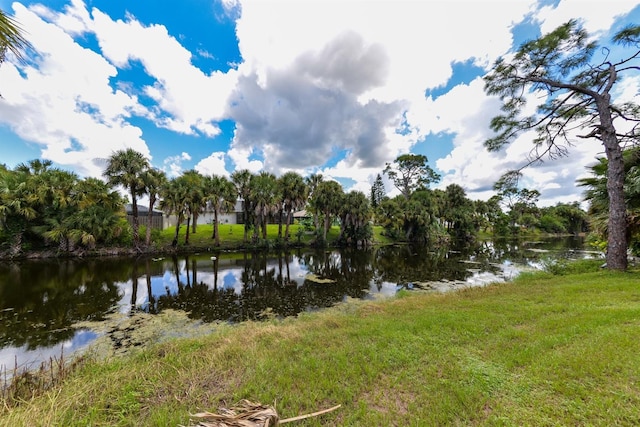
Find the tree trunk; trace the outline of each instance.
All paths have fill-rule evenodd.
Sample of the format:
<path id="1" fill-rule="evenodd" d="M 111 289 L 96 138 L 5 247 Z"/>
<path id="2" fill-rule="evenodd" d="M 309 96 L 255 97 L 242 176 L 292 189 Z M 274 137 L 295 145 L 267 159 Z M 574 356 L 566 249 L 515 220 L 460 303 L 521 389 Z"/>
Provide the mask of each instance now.
<path id="1" fill-rule="evenodd" d="M 607 185 L 607 189 L 609 197 L 609 214 L 607 230 L 608 235 L 607 242 L 607 251 L 606 256 L 607 268 L 617 270 L 625 270 L 627 267 L 627 250 L 628 246 L 627 237 L 627 222 L 626 207 L 623 188 L 624 182 L 624 167 L 622 151 L 616 141 L 612 146 L 605 145 L 605 149 L 608 160 Z M 615 141 L 615 134 L 613 138 Z"/>
<path id="2" fill-rule="evenodd" d="M 174 247 L 176 247 L 178 243 L 179 231 L 181 220 L 180 216 L 178 216 L 176 224 L 175 233 L 174 240 L 173 238 L 172 245 Z"/>
<path id="3" fill-rule="evenodd" d="M 327 232 L 329 227 L 330 219 L 330 215 L 327 211 L 325 214 L 323 232 L 323 238 L 324 242 L 322 243 L 326 244 L 327 238 Z"/>
<path id="4" fill-rule="evenodd" d="M 264 240 L 266 241 L 267 237 L 267 226 L 268 216 L 266 215 L 264 215 L 262 221 L 262 235 Z"/>
<path id="5" fill-rule="evenodd" d="M 246 208 L 246 198 L 243 204 L 243 213 L 244 227 L 243 242 L 246 243 L 248 242 L 249 219 L 249 214 L 247 209 Z"/>
<path id="6" fill-rule="evenodd" d="M 292 214 L 292 210 L 288 210 L 286 216 L 285 231 L 285 235 L 284 239 L 288 242 L 290 237 L 289 230 L 291 219 Z"/>
<path id="7" fill-rule="evenodd" d="M 607 243 L 606 264 L 608 269 L 617 270 L 625 270 L 627 266 L 627 248 L 628 250 L 626 204 L 624 198 L 624 180 L 625 176 L 622 150 L 617 139 L 609 108 L 609 94 L 596 100 L 600 119 L 602 141 L 608 162 L 607 181 L 607 188 L 609 199 L 609 214 L 607 230 Z"/>
<path id="8" fill-rule="evenodd" d="M 149 246 L 151 241 L 151 231 L 152 225 L 153 211 L 153 207 L 155 203 L 155 198 L 150 198 L 148 214 L 147 219 L 147 227 L 146 231 L 145 242 L 146 246 Z"/>
<path id="9" fill-rule="evenodd" d="M 137 200 L 135 196 L 135 189 L 131 189 L 132 202 L 133 232 L 133 240 L 134 246 L 138 247 L 139 239 L 139 226 L 138 213 Z"/>
<path id="10" fill-rule="evenodd" d="M 214 214 L 213 234 L 215 238 L 215 244 L 216 246 L 220 246 L 219 228 L 218 215 L 218 210 L 216 209 L 215 208 L 214 213 Z"/>
<path id="11" fill-rule="evenodd" d="M 260 217 L 259 215 L 255 215 L 254 224 L 254 229 L 252 237 L 252 243 L 257 243 L 259 239 L 260 221 Z"/>
<path id="12" fill-rule="evenodd" d="M 190 214 L 187 218 L 186 230 L 185 237 L 185 245 L 189 245 L 190 227 L 191 216 Z"/>

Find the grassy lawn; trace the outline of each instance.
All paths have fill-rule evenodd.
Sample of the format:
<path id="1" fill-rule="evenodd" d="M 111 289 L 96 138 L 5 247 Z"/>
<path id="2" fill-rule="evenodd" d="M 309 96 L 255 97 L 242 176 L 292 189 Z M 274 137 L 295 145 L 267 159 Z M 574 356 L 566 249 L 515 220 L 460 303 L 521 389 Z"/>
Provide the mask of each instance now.
<path id="1" fill-rule="evenodd" d="M 562 275 L 525 275 L 510 283 L 446 294 L 404 293 L 391 300 L 348 303 L 325 311 L 301 315 L 295 319 L 221 327 L 206 337 L 173 340 L 102 362 L 90 362 L 70 376 L 61 387 L 0 414 L 0 425 L 129 426 L 164 426 L 189 425 L 189 413 L 232 405 L 242 398 L 275 405 L 282 419 L 342 404 L 340 410 L 291 425 L 299 426 L 422 426 L 465 425 L 534 426 L 569 425 L 640 425 L 640 270 L 624 273 L 600 271 Z"/>
<path id="2" fill-rule="evenodd" d="M 243 248 L 244 225 L 240 224 L 221 224 L 219 227 L 221 248 L 228 249 Z M 214 248 L 214 239 L 212 239 L 213 225 L 209 224 L 198 224 L 195 233 L 190 232 L 189 241 L 189 247 L 198 248 Z M 290 224 L 290 244 L 309 245 L 315 238 L 315 231 L 306 230 L 303 226 L 296 224 Z M 155 242 L 158 247 L 169 247 L 175 235 L 175 227 L 171 226 L 160 233 L 156 235 Z M 390 243 L 390 240 L 382 235 L 383 228 L 379 226 L 373 226 L 373 239 L 375 244 L 383 244 Z M 278 234 L 278 224 L 269 224 L 267 227 L 267 241 L 273 245 L 276 243 Z M 327 239 L 329 246 L 339 238 L 340 228 L 337 226 L 332 226 L 327 233 Z M 179 231 L 179 239 L 178 248 L 183 249 L 188 247 L 184 245 L 186 232 L 186 226 L 182 226 Z M 248 237 L 250 241 L 254 230 L 250 230 Z M 284 235 L 285 229 L 283 224 L 282 234 Z M 260 232 L 260 240 L 263 236 Z M 140 235 L 144 235 L 143 231 Z"/>

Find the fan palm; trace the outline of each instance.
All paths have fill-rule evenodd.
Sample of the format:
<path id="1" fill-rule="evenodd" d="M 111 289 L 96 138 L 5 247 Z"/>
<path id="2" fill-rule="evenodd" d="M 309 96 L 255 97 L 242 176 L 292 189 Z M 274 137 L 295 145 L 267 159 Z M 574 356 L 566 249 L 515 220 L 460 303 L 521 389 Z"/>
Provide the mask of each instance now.
<path id="1" fill-rule="evenodd" d="M 327 232 L 331 223 L 331 218 L 339 213 L 341 206 L 344 194 L 342 187 L 337 181 L 321 181 L 315 189 L 312 200 L 312 204 L 317 211 L 322 213 L 324 217 L 323 235 L 323 242 L 326 242 Z"/>
<path id="2" fill-rule="evenodd" d="M 266 241 L 267 235 L 266 228 L 268 216 L 273 212 L 276 201 L 277 189 L 277 183 L 275 175 L 264 171 L 258 175 L 252 176 L 250 182 L 250 187 L 249 198 L 254 209 L 255 219 L 254 240 L 258 239 L 258 228 L 262 229 L 262 236 Z"/>
<path id="3" fill-rule="evenodd" d="M 246 169 L 234 171 L 231 175 L 231 179 L 236 188 L 237 194 L 242 200 L 243 204 L 243 219 L 244 227 L 243 242 L 247 244 L 248 238 L 248 232 L 251 226 L 250 215 L 252 209 L 250 201 L 250 182 L 252 175 L 250 171 Z"/>
<path id="4" fill-rule="evenodd" d="M 180 226 L 185 218 L 186 209 L 187 189 L 184 180 L 179 177 L 169 181 L 161 193 L 162 199 L 160 203 L 160 208 L 168 214 L 175 214 L 177 218 L 174 238 L 172 242 L 172 246 L 177 246 Z"/>
<path id="5" fill-rule="evenodd" d="M 592 176 L 578 180 L 578 184 L 587 188 L 584 194 L 585 200 L 589 202 L 589 214 L 591 218 L 591 225 L 594 233 L 602 237 L 606 236 L 608 232 L 607 228 L 609 212 L 609 201 L 607 187 L 607 180 L 608 160 L 604 158 L 599 158 L 597 163 L 590 167 Z M 623 151 L 623 157 L 625 174 L 624 191 L 624 197 L 627 210 L 627 233 L 631 247 L 638 251 L 640 244 L 640 147 L 634 147 Z"/>
<path id="6" fill-rule="evenodd" d="M 285 216 L 285 241 L 289 241 L 289 227 L 293 211 L 298 210 L 305 206 L 308 194 L 308 188 L 302 176 L 295 172 L 288 172 L 281 176 L 278 182 L 279 183 L 282 200 L 282 206 Z M 280 236 L 281 224 L 280 220 L 279 236 Z"/>
<path id="7" fill-rule="evenodd" d="M 119 185 L 127 189 L 131 197 L 132 202 L 133 232 L 133 241 L 136 248 L 139 243 L 139 223 L 138 216 L 137 197 L 144 194 L 145 186 L 142 178 L 144 172 L 150 167 L 149 162 L 144 155 L 130 148 L 114 152 L 107 160 L 107 166 L 103 174 L 107 178 L 110 185 L 117 186 Z"/>
<path id="8" fill-rule="evenodd" d="M 146 246 L 149 246 L 151 242 L 151 233 L 153 213 L 153 209 L 160 193 L 162 188 L 166 185 L 167 179 L 166 174 L 161 170 L 154 168 L 149 168 L 143 173 L 142 177 L 145 187 L 145 191 L 149 198 L 149 204 L 146 231 L 145 242 Z"/>
<path id="9" fill-rule="evenodd" d="M 216 246 L 220 246 L 219 225 L 218 217 L 221 212 L 229 212 L 233 209 L 237 200 L 237 195 L 236 188 L 232 182 L 222 176 L 213 175 L 205 178 L 206 197 L 208 202 L 214 213 L 213 230 L 212 237 L 215 241 Z"/>
<path id="10" fill-rule="evenodd" d="M 0 63 L 5 61 L 7 52 L 11 52 L 20 62 L 25 62 L 23 52 L 32 47 L 23 34 L 24 32 L 18 23 L 12 18 L 7 15 L 4 11 L 0 10 Z"/>

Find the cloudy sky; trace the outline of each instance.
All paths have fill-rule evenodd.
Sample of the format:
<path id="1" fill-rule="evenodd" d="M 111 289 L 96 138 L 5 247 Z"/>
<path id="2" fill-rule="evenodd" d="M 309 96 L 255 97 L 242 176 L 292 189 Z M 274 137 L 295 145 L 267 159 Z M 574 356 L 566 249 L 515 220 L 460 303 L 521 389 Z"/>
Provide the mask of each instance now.
<path id="1" fill-rule="evenodd" d="M 443 178 L 438 188 L 454 183 L 462 185 L 473 200 L 491 197 L 491 187 L 503 172 L 523 164 L 532 145 L 527 134 L 500 153 L 487 153 L 482 144 L 491 134 L 487 123 L 499 110 L 499 100 L 484 95 L 482 78 L 497 58 L 514 51 L 523 41 L 532 39 L 575 17 L 591 32 L 608 42 L 612 32 L 629 22 L 640 22 L 640 7 L 637 1 L 607 0 L 494 0 L 405 0 L 184 0 L 170 2 L 165 0 L 53 0 L 15 2 L 0 0 L 0 8 L 20 22 L 36 51 L 26 66 L 7 61 L 0 68 L 0 162 L 10 167 L 34 158 L 51 159 L 56 166 L 77 172 L 81 176 L 100 176 L 106 159 L 113 151 L 130 147 L 147 155 L 155 166 L 174 176 L 192 168 L 206 174 L 228 175 L 236 169 L 267 170 L 277 175 L 293 169 L 305 176 L 316 172 L 340 181 L 346 190 L 357 189 L 366 192 L 387 163 L 404 153 L 424 154 Z M 577 141 L 569 158 L 526 169 L 524 186 L 541 190 L 543 205 L 580 200 L 581 192 L 574 182 L 603 150 L 597 141 Z M 638 79 L 626 79 L 618 85 L 616 96 L 638 99 Z"/>

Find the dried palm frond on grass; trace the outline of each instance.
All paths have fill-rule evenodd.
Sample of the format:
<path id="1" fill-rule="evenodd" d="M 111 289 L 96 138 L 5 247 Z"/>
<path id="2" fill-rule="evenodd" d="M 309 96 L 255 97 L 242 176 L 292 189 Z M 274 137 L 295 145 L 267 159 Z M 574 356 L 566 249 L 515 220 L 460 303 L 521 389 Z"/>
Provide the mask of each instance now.
<path id="1" fill-rule="evenodd" d="M 237 406 L 228 409 L 224 408 L 220 408 L 220 414 L 216 414 L 208 412 L 194 414 L 191 416 L 200 420 L 197 424 L 191 427 L 273 427 L 290 422 L 304 419 L 324 414 L 332 411 L 338 409 L 341 405 L 313 413 L 286 419 L 280 420 L 274 407 L 252 402 L 244 399 Z"/>

